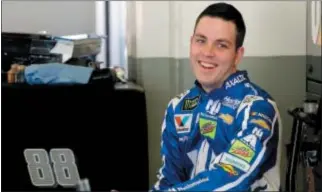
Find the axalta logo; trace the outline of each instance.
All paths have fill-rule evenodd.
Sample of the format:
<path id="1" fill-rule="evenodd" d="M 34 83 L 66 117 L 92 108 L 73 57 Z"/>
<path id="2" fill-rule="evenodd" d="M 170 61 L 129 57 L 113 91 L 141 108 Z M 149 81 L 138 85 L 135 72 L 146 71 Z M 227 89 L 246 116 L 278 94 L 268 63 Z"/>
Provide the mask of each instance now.
<path id="1" fill-rule="evenodd" d="M 225 85 L 226 89 L 227 89 L 236 85 L 237 84 L 238 84 L 246 80 L 245 76 L 242 74 L 239 75 L 231 80 L 227 81 Z"/>
<path id="2" fill-rule="evenodd" d="M 175 124 L 177 132 L 178 133 L 189 133 L 191 129 L 192 118 L 192 114 L 178 114 L 180 115 L 175 115 Z"/>
<path id="3" fill-rule="evenodd" d="M 181 187 L 176 188 L 181 191 L 185 191 L 191 188 L 201 184 L 205 182 L 208 182 L 209 180 L 209 178 L 207 177 L 205 178 L 201 178 L 203 179 L 197 180 L 197 181 L 187 185 L 188 186 Z"/>

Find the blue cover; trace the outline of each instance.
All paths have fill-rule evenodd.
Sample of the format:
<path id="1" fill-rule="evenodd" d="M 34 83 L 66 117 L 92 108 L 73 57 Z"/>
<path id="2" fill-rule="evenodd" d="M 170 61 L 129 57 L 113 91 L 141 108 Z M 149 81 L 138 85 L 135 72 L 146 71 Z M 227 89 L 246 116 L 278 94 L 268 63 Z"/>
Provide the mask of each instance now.
<path id="1" fill-rule="evenodd" d="M 51 63 L 49 64 L 34 64 L 27 67 L 26 68 L 24 73 L 26 82 L 31 85 L 38 84 L 84 84 L 88 83 L 89 80 L 92 73 L 94 69 L 90 67 L 76 66 L 66 64 L 58 63 Z"/>

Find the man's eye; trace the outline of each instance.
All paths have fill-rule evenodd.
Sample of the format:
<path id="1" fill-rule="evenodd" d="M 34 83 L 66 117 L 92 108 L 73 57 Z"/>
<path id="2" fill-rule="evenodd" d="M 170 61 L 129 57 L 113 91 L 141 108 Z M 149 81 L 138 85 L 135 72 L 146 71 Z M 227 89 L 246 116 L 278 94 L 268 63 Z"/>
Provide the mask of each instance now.
<path id="1" fill-rule="evenodd" d="M 219 44 L 218 47 L 223 48 L 227 48 L 227 45 L 223 44 Z"/>
<path id="2" fill-rule="evenodd" d="M 206 41 L 202 39 L 196 39 L 196 42 L 199 43 L 204 43 Z"/>

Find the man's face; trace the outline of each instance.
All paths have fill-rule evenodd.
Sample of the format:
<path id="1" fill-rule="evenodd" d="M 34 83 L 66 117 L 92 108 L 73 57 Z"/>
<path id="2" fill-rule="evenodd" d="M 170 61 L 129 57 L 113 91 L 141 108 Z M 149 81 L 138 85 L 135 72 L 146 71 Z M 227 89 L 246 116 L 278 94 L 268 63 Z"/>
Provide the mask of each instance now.
<path id="1" fill-rule="evenodd" d="M 236 66 L 239 62 L 243 54 L 243 48 L 236 49 L 236 36 L 237 32 L 235 24 L 232 22 L 223 20 L 223 19 L 215 17 L 209 17 L 205 16 L 200 19 L 191 38 L 190 51 L 190 58 L 193 71 L 197 79 L 204 89 L 208 92 L 215 88 L 220 87 L 227 77 L 231 74 L 236 71 Z"/>

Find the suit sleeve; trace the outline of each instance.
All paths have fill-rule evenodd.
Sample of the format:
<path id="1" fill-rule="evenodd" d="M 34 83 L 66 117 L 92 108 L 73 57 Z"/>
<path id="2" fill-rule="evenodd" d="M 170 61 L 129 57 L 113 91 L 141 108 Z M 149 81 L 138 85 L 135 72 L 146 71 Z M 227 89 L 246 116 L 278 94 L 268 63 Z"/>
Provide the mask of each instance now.
<path id="1" fill-rule="evenodd" d="M 277 159 L 279 126 L 279 115 L 274 103 L 270 102 L 267 100 L 259 99 L 261 100 L 243 101 L 238 110 L 235 120 L 235 126 L 239 126 L 239 128 L 231 142 L 221 154 L 216 162 L 211 162 L 208 170 L 200 173 L 190 180 L 176 185 L 168 190 L 172 191 L 245 191 L 251 189 L 251 184 L 265 172 L 270 169 L 274 168 Z"/>
<path id="2" fill-rule="evenodd" d="M 174 123 L 174 98 L 169 104 L 166 110 L 162 126 L 161 139 L 161 148 L 162 166 L 159 171 L 157 175 L 158 179 L 156 183 L 152 188 L 152 192 L 153 191 L 163 190 L 180 183 L 184 180 L 184 174 L 182 166 L 182 160 L 181 156 L 182 154 L 178 145 L 178 139 L 176 129 Z"/>

